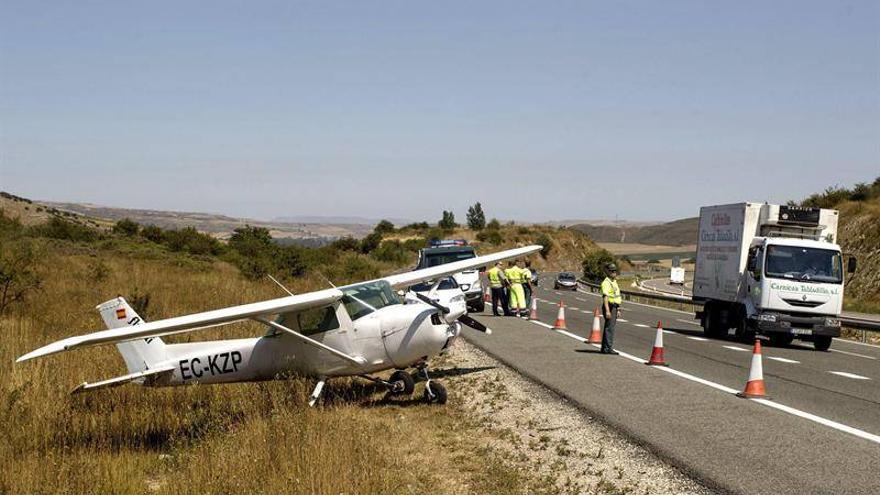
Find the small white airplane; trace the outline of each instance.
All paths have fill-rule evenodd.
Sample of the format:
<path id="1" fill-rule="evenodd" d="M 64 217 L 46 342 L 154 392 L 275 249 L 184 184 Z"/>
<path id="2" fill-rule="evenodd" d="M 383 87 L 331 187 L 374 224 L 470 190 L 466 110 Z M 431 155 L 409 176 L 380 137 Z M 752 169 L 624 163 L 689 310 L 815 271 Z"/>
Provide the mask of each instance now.
<path id="1" fill-rule="evenodd" d="M 496 262 L 526 256 L 540 250 L 541 246 L 533 245 L 346 286 L 150 322 L 143 321 L 123 298 L 116 298 L 97 306 L 108 329 L 57 341 L 19 357 L 18 362 L 84 347 L 115 343 L 127 366 L 129 374 L 97 382 L 81 384 L 72 391 L 78 393 L 132 382 L 146 386 L 167 386 L 272 380 L 295 374 L 315 377 L 318 381 L 308 403 L 313 406 L 320 396 L 327 378 L 345 376 L 360 376 L 385 386 L 392 395 L 411 395 L 414 390 L 414 378 L 406 369 L 415 368 L 426 380 L 424 399 L 430 403 L 446 403 L 446 389 L 428 376 L 427 360 L 449 348 L 461 330 L 459 322 L 488 333 L 488 328 L 467 315 L 464 305 L 443 297 L 433 297 L 445 277 L 462 271 L 492 265 Z M 202 330 L 245 320 L 254 320 L 267 325 L 268 331 L 263 337 L 175 344 L 163 343 L 161 336 Z M 393 289 L 402 289 L 430 280 L 435 280 L 428 293 L 410 292 L 403 305 Z M 392 368 L 396 370 L 387 381 L 369 375 Z"/>

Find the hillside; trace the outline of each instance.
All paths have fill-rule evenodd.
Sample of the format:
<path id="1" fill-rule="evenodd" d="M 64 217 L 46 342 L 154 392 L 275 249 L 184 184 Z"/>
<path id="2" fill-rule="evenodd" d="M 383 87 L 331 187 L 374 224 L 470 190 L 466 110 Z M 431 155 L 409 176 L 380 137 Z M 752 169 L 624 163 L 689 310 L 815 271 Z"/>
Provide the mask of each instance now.
<path id="1" fill-rule="evenodd" d="M 487 235 L 491 230 L 482 231 L 484 238 L 490 238 L 498 242 L 477 239 L 480 233 L 466 228 L 456 228 L 453 232 L 444 234 L 442 238 L 455 239 L 464 239 L 474 246 L 479 254 L 486 254 L 502 250 L 533 244 L 545 245 L 545 256 L 537 255 L 532 257 L 533 267 L 540 271 L 555 271 L 566 270 L 580 272 L 582 262 L 586 254 L 599 248 L 595 243 L 582 233 L 576 230 L 543 226 L 517 226 L 507 224 L 497 230 L 498 236 Z M 426 232 L 409 229 L 402 229 L 386 236 L 386 239 L 404 241 L 432 236 Z"/>
<path id="2" fill-rule="evenodd" d="M 840 211 L 838 230 L 838 238 L 845 256 L 855 256 L 858 262 L 857 272 L 848 276 L 845 293 L 845 309 L 873 313 L 880 313 L 880 176 L 871 183 L 861 183 L 854 185 L 851 189 L 837 186 L 828 188 L 823 192 L 814 194 L 799 203 L 803 206 L 833 208 Z"/>
<path id="3" fill-rule="evenodd" d="M 692 245 L 696 243 L 698 227 L 698 217 L 693 217 L 655 225 L 606 225 L 578 224 L 571 227 L 587 235 L 595 242 L 620 243 L 675 246 L 681 246 Z"/>
<path id="4" fill-rule="evenodd" d="M 840 211 L 839 236 L 840 243 L 845 254 L 855 256 L 858 262 L 857 272 L 849 276 L 845 292 L 847 309 L 875 313 L 880 313 L 880 197 L 864 202 L 846 202 L 836 206 Z"/>

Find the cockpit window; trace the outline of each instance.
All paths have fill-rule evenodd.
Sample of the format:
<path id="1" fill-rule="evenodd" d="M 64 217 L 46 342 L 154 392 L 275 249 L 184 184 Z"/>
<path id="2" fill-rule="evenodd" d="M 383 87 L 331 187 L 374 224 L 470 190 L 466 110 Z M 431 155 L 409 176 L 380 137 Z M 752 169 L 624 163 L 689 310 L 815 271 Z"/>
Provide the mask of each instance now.
<path id="1" fill-rule="evenodd" d="M 312 308 L 280 315 L 275 321 L 281 325 L 305 335 L 311 335 L 336 329 L 340 327 L 335 307 L 331 306 Z M 270 326 L 265 337 L 274 337 L 284 332 Z"/>
<path id="2" fill-rule="evenodd" d="M 400 304 L 399 299 L 388 282 L 383 280 L 350 286 L 340 288 L 344 294 L 342 301 L 352 320 L 358 319 L 384 307 L 395 304 Z"/>

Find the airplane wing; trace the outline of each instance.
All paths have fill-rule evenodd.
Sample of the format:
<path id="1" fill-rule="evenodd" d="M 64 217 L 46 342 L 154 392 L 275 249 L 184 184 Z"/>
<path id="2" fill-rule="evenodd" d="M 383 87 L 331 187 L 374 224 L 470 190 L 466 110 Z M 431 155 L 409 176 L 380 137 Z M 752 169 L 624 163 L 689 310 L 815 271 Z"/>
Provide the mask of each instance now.
<path id="1" fill-rule="evenodd" d="M 15 362 L 20 362 L 77 348 L 109 343 L 113 343 L 186 332 L 232 323 L 244 320 L 311 308 L 330 304 L 342 298 L 344 293 L 334 288 L 319 291 L 226 308 L 150 322 L 143 324 L 95 332 L 89 334 L 71 337 L 52 343 L 19 357 Z"/>
<path id="2" fill-rule="evenodd" d="M 395 288 L 405 287 L 428 280 L 433 280 L 464 271 L 480 267 L 493 265 L 499 261 L 523 257 L 541 250 L 543 246 L 537 245 L 532 245 L 524 247 L 513 249 L 460 261 L 389 276 L 384 278 Z"/>

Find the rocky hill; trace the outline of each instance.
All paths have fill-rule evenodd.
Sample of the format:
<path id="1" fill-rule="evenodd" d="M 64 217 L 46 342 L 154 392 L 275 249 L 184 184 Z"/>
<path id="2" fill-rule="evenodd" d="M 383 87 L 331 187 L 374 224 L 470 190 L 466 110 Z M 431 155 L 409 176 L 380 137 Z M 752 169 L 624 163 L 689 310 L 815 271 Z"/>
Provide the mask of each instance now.
<path id="1" fill-rule="evenodd" d="M 851 310 L 880 313 L 880 197 L 866 202 L 848 201 L 836 206 L 840 210 L 839 239 L 845 255 L 857 257 L 858 265 L 857 272 L 849 277 L 846 288 L 847 306 Z"/>

